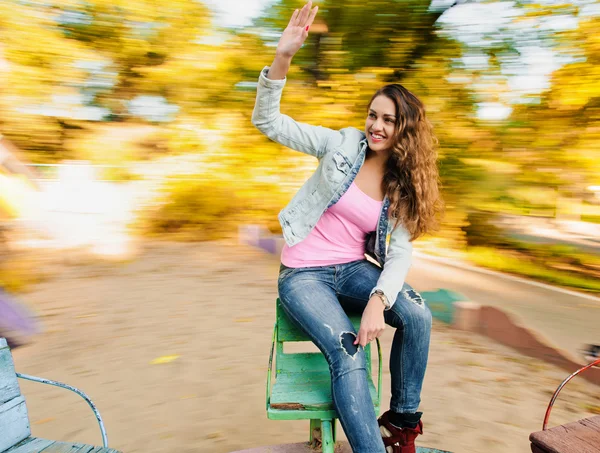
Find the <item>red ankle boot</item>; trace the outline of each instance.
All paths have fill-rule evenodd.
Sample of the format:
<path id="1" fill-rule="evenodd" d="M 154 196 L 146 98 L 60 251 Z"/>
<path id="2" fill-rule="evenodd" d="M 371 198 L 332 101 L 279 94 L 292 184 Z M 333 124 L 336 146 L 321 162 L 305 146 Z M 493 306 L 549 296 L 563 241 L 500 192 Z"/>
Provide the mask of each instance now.
<path id="1" fill-rule="evenodd" d="M 423 425 L 420 419 L 416 428 L 399 428 L 392 424 L 389 419 L 389 411 L 386 411 L 378 420 L 379 426 L 387 453 L 416 453 L 415 441 L 416 437 L 423 433 Z"/>

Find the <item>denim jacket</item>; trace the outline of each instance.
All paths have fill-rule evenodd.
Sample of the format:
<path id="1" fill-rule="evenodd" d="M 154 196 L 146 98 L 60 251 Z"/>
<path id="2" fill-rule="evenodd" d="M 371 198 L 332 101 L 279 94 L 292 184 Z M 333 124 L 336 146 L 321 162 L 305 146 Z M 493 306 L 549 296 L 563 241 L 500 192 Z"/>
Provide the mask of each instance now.
<path id="1" fill-rule="evenodd" d="M 278 216 L 286 243 L 290 246 L 297 244 L 306 238 L 326 210 L 336 203 L 349 188 L 365 160 L 367 142 L 365 134 L 356 128 L 349 127 L 338 131 L 319 126 L 314 126 L 300 123 L 280 112 L 280 101 L 286 80 L 271 80 L 266 77 L 269 68 L 265 66 L 259 77 L 256 102 L 251 121 L 258 129 L 272 140 L 290 148 L 316 157 L 319 161 L 318 167 Z M 402 287 L 411 264 L 412 246 L 409 232 L 400 225 L 393 229 L 393 221 L 388 220 L 389 199 L 385 196 L 376 231 L 367 236 L 366 253 L 383 268 L 377 283 L 371 294 L 379 288 L 386 296 L 390 304 L 394 303 Z M 389 234 L 389 244 L 386 250 L 386 241 Z"/>

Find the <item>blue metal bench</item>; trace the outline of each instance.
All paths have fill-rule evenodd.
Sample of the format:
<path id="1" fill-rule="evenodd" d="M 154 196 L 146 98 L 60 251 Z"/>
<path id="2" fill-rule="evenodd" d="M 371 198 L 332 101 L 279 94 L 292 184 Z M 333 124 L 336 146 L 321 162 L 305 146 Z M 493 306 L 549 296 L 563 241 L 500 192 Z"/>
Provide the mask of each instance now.
<path id="1" fill-rule="evenodd" d="M 91 400 L 82 391 L 62 383 L 15 372 L 14 364 L 10 350 L 5 339 L 0 337 L 0 453 L 35 453 L 43 451 L 45 453 L 121 453 L 116 450 L 108 448 L 108 442 L 101 416 Z M 17 378 L 24 379 L 68 389 L 78 394 L 90 405 L 99 423 L 103 441 L 103 447 L 97 447 L 80 443 L 62 442 L 32 437 L 25 399 L 21 394 Z"/>

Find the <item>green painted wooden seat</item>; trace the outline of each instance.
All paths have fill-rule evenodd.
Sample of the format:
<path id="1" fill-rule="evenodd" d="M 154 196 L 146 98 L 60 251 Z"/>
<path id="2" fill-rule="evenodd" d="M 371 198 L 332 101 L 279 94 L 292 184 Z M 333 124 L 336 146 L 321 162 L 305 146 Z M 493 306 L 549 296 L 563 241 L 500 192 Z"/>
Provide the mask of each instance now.
<path id="1" fill-rule="evenodd" d="M 279 299 L 277 299 L 276 318 L 267 378 L 267 394 L 266 405 L 268 418 L 275 420 L 291 420 L 306 419 L 310 420 L 310 432 L 309 441 L 314 445 L 322 444 L 322 452 L 333 453 L 334 449 L 337 416 L 332 402 L 330 372 L 325 357 L 319 352 L 284 352 L 284 342 L 305 342 L 311 340 L 291 322 L 281 307 Z M 365 349 L 369 379 L 369 387 L 376 412 L 379 412 L 381 400 L 382 365 L 380 343 L 377 339 L 378 353 L 378 383 L 376 388 L 372 379 L 371 356 L 370 344 Z M 355 316 L 350 318 L 357 332 L 360 325 L 360 316 Z M 271 387 L 273 363 L 275 357 L 275 373 L 274 382 Z"/>
<path id="2" fill-rule="evenodd" d="M 106 436 L 100 415 L 91 401 L 84 393 L 77 389 L 57 382 L 16 373 L 14 368 L 14 364 L 10 350 L 5 339 L 0 337 L 0 453 L 35 453 L 39 452 L 50 453 L 121 453 L 116 450 L 108 448 Z M 93 409 L 99 423 L 103 439 L 104 447 L 97 447 L 80 443 L 68 442 L 62 442 L 32 437 L 30 429 L 29 419 L 24 397 L 20 393 L 17 377 L 52 385 L 63 387 L 73 391 L 83 397 Z"/>

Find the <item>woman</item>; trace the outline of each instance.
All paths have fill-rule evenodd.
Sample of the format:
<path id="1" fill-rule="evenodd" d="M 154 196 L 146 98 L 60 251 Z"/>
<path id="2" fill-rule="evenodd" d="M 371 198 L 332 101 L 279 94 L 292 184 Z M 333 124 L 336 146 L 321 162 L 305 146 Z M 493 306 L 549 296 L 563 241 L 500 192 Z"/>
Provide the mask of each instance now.
<path id="1" fill-rule="evenodd" d="M 318 168 L 279 215 L 285 241 L 278 284 L 281 303 L 288 316 L 305 331 L 324 354 L 330 365 L 333 401 L 344 431 L 355 453 L 415 453 L 414 439 L 422 432 L 421 412 L 417 412 L 427 362 L 431 324 L 431 313 L 420 296 L 404 282 L 410 266 L 413 240 L 434 227 L 440 205 L 434 136 L 421 102 L 400 84 L 387 85 L 376 92 L 369 105 L 364 132 L 354 128 L 335 130 L 298 123 L 279 111 L 279 103 L 292 58 L 304 42 L 318 10 L 309 2 L 300 10 L 296 10 L 280 39 L 273 64 L 261 71 L 252 121 L 256 127 L 274 141 L 319 158 Z M 386 323 L 396 328 L 391 350 L 390 367 L 392 385 L 390 410 L 377 419 L 368 389 L 364 346 L 382 334 Z M 360 330 L 356 333 L 345 312 L 362 312 Z M 386 240 L 389 232 L 390 240 L 386 251 Z"/>

